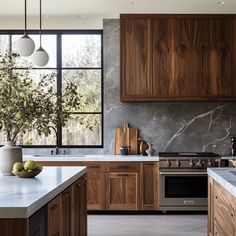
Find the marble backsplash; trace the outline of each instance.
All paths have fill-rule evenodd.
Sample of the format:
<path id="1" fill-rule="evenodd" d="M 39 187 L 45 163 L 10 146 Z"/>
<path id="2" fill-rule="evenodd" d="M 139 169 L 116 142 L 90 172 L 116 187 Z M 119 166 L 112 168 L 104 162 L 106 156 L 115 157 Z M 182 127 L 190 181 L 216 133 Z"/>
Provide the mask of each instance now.
<path id="1" fill-rule="evenodd" d="M 130 126 L 140 129 L 140 136 L 145 140 L 153 144 L 156 153 L 160 151 L 213 151 L 222 155 L 229 155 L 229 141 L 231 136 L 236 134 L 236 103 L 232 102 L 159 102 L 137 103 L 124 103 L 120 102 L 120 53 L 119 30 L 119 19 L 108 19 L 103 21 L 104 39 L 104 149 L 71 149 L 65 150 L 67 154 L 114 154 L 114 128 L 118 127 L 122 127 L 124 122 L 129 122 Z M 35 150 L 23 150 L 28 154 L 35 153 Z M 49 153 L 49 150 L 37 150 L 38 153 Z"/>

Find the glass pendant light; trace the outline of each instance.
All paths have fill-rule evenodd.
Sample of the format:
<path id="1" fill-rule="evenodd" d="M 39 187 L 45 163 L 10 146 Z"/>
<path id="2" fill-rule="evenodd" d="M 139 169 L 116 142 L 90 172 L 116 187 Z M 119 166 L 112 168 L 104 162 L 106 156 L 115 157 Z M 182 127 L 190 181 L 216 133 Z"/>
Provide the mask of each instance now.
<path id="1" fill-rule="evenodd" d="M 34 52 L 32 56 L 32 60 L 35 65 L 40 67 L 45 66 L 46 66 L 49 60 L 49 56 L 47 52 L 42 48 L 41 42 L 42 34 L 41 36 L 42 32 L 42 19 L 41 0 L 40 1 L 40 28 L 39 32 L 40 40 L 40 45 L 38 49 Z"/>
<path id="2" fill-rule="evenodd" d="M 17 41 L 16 46 L 17 52 L 22 56 L 27 57 L 33 54 L 35 47 L 34 41 L 27 35 L 27 5 L 26 0 L 25 1 L 25 24 L 24 35 Z"/>

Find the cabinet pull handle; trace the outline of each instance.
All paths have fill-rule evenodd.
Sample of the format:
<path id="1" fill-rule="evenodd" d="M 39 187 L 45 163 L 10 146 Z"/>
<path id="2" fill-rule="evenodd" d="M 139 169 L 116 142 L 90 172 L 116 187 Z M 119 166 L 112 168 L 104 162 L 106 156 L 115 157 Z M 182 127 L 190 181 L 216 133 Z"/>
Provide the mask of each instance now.
<path id="1" fill-rule="evenodd" d="M 129 80 L 133 79 L 132 78 L 132 73 L 130 71 L 129 76 Z"/>
<path id="2" fill-rule="evenodd" d="M 88 168 L 100 168 L 100 166 L 88 166 Z"/>
<path id="3" fill-rule="evenodd" d="M 129 176 L 129 174 L 118 174 L 118 176 Z"/>
<path id="4" fill-rule="evenodd" d="M 55 210 L 56 209 L 58 205 L 56 204 L 54 204 L 51 208 L 50 206 L 50 210 Z"/>

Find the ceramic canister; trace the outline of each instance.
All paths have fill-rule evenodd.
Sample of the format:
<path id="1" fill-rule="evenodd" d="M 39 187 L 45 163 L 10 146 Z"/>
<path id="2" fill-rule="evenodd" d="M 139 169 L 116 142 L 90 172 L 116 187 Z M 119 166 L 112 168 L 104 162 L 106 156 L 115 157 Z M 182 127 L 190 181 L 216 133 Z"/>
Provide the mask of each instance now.
<path id="1" fill-rule="evenodd" d="M 3 175 L 13 175 L 12 173 L 12 169 L 15 162 L 22 162 L 22 148 L 18 146 L 16 146 L 16 142 L 14 141 L 7 141 L 4 146 L 0 148 L 0 171 L 1 171 Z"/>

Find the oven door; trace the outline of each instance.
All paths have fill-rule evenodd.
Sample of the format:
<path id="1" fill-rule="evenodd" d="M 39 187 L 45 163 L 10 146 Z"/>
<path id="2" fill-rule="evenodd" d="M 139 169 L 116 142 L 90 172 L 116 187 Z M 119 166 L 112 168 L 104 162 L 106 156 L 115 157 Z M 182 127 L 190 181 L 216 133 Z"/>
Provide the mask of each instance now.
<path id="1" fill-rule="evenodd" d="M 167 210 L 207 210 L 208 181 L 207 174 L 204 170 L 204 172 L 197 171 L 199 172 L 189 171 L 164 171 L 160 170 L 160 186 L 159 193 L 160 209 Z"/>

